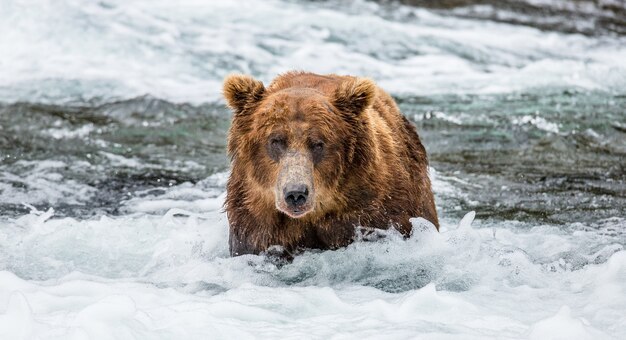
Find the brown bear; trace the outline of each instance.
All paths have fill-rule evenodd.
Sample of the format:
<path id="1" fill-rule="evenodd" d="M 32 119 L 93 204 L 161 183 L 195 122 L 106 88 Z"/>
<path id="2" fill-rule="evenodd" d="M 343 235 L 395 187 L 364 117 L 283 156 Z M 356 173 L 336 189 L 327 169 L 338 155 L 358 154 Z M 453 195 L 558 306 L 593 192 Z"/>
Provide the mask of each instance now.
<path id="1" fill-rule="evenodd" d="M 234 114 L 228 138 L 228 152 L 232 161 L 232 171 L 228 180 L 225 207 L 230 227 L 230 255 L 258 254 L 278 246 L 289 254 L 302 249 L 334 249 L 348 245 L 357 237 L 356 230 L 396 229 L 408 238 L 412 232 L 411 217 L 423 217 L 438 227 L 438 220 L 429 178 L 427 155 L 414 126 L 401 114 L 393 99 L 369 79 L 335 75 L 320 75 L 304 72 L 289 72 L 279 76 L 266 88 L 261 82 L 247 75 L 231 75 L 224 80 L 224 97 Z"/>

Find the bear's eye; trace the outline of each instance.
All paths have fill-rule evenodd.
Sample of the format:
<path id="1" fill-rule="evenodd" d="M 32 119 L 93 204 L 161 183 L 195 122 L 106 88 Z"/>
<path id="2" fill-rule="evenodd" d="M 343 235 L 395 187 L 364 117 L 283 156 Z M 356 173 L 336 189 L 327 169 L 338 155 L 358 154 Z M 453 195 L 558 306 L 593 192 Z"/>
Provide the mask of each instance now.
<path id="1" fill-rule="evenodd" d="M 286 148 L 286 144 L 285 139 L 278 137 L 272 137 L 269 139 L 268 148 L 268 152 L 271 158 L 277 161 L 280 157 Z"/>
<path id="2" fill-rule="evenodd" d="M 322 142 L 316 142 L 318 143 L 314 143 L 312 147 L 313 151 L 322 151 L 324 147 L 324 143 Z"/>
<path id="3" fill-rule="evenodd" d="M 320 141 L 311 144 L 311 150 L 313 158 L 314 163 L 317 163 L 321 161 L 323 157 L 324 149 L 324 143 Z"/>
<path id="4" fill-rule="evenodd" d="M 272 138 L 271 140 L 270 138 L 270 143 L 272 147 L 276 147 L 281 145 L 282 144 L 282 140 L 281 140 L 277 138 Z"/>

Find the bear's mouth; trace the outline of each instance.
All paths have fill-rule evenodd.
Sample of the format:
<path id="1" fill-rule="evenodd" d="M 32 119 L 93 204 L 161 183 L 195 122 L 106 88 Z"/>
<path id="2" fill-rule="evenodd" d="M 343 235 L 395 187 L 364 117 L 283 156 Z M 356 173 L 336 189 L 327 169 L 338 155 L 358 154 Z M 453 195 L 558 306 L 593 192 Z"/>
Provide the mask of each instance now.
<path id="1" fill-rule="evenodd" d="M 276 207 L 280 211 L 288 216 L 292 218 L 300 218 L 306 215 L 311 212 L 313 209 L 312 205 L 307 204 L 303 206 L 297 207 L 288 207 L 284 204 L 278 203 Z"/>

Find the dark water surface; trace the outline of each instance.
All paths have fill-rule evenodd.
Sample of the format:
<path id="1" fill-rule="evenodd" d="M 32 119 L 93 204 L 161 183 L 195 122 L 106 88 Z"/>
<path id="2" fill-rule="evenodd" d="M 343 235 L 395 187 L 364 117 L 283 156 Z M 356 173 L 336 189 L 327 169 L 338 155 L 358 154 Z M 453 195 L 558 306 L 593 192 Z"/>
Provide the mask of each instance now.
<path id="1" fill-rule="evenodd" d="M 532 1 L 506 0 L 444 0 L 440 1 L 418 0 L 400 0 L 399 3 L 429 8 L 442 13 L 455 15 L 461 17 L 490 20 L 506 23 L 536 27 L 541 29 L 571 33 L 579 33 L 588 35 L 611 34 L 626 35 L 626 3 L 622 1 L 580 0 Z"/>
<path id="2" fill-rule="evenodd" d="M 416 97 L 398 97 L 397 101 L 405 115 L 416 123 L 438 176 L 454 179 L 461 192 L 452 197 L 442 194 L 437 195 L 442 214 L 460 217 L 462 211 L 477 210 L 479 217 L 491 219 L 515 219 L 538 223 L 559 223 L 595 220 L 623 214 L 626 203 L 626 133 L 624 125 L 626 96 L 564 90 L 545 93 L 518 93 L 503 95 L 480 95 Z M 58 216 L 83 216 L 122 213 L 121 206 L 124 200 L 147 191 L 187 182 L 195 183 L 214 173 L 229 168 L 224 146 L 230 121 L 228 109 L 223 106 L 175 104 L 148 96 L 128 100 L 94 105 L 51 105 L 20 103 L 0 106 L 0 119 L 3 129 L 0 146 L 4 150 L 2 168 L 9 190 L 26 194 L 41 191 L 42 198 L 33 204 L 42 210 L 54 205 Z M 55 190 L 55 184 L 42 188 L 23 179 L 24 174 L 35 173 L 37 161 L 60 161 L 53 172 L 89 191 L 69 192 L 56 204 L 45 201 L 46 190 Z M 14 216 L 27 212 L 27 208 L 11 200 L 0 203 L 0 214 Z"/>

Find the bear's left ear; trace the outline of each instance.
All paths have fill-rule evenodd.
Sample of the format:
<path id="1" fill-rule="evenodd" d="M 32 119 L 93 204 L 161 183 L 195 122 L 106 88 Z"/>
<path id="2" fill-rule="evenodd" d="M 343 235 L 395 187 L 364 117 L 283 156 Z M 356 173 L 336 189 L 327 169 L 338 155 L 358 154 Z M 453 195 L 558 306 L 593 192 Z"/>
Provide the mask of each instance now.
<path id="1" fill-rule="evenodd" d="M 376 91 L 376 86 L 372 80 L 365 78 L 350 78 L 343 81 L 335 91 L 334 106 L 343 112 L 348 112 L 357 115 L 361 113 L 371 105 L 374 99 Z"/>
<path id="2" fill-rule="evenodd" d="M 239 74 L 233 74 L 225 77 L 223 88 L 223 94 L 229 107 L 231 107 L 236 115 L 243 113 L 247 109 L 261 100 L 265 92 L 265 88 L 262 82 L 257 80 L 250 76 Z"/>

